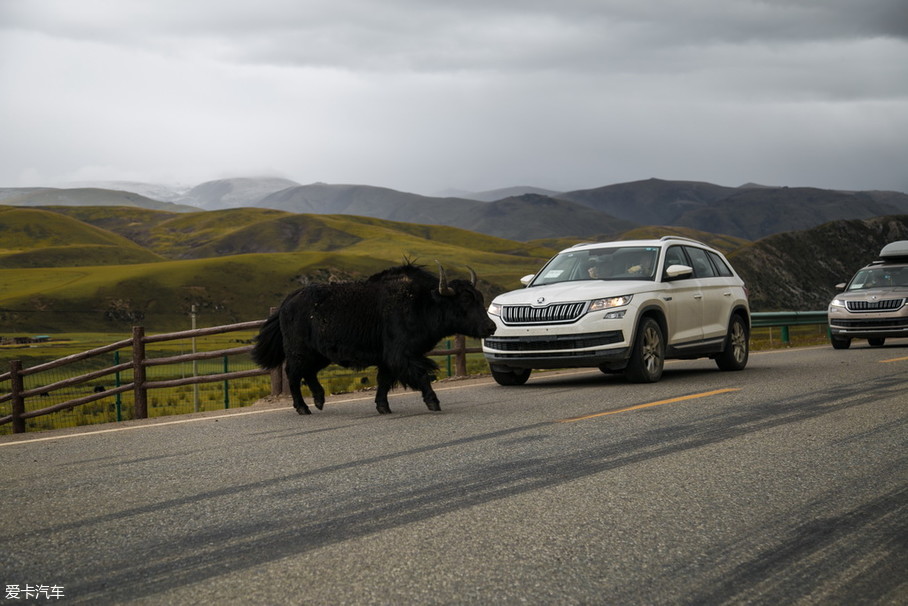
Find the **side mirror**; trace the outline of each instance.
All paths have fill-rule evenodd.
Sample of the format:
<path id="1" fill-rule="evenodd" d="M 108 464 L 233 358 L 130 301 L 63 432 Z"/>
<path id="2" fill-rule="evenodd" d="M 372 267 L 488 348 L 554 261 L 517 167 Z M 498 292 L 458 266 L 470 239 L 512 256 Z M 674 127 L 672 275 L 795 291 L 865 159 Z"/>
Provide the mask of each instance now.
<path id="1" fill-rule="evenodd" d="M 835 288 L 840 291 L 844 291 L 845 287 L 846 287 L 846 283 L 840 283 L 835 285 Z"/>
<path id="2" fill-rule="evenodd" d="M 670 280 L 688 278 L 693 275 L 693 268 L 685 265 L 670 265 L 665 271 L 666 277 Z"/>
<path id="3" fill-rule="evenodd" d="M 526 286 L 527 285 L 532 281 L 535 276 L 535 274 L 530 274 L 522 277 L 520 280 L 521 283 Z"/>

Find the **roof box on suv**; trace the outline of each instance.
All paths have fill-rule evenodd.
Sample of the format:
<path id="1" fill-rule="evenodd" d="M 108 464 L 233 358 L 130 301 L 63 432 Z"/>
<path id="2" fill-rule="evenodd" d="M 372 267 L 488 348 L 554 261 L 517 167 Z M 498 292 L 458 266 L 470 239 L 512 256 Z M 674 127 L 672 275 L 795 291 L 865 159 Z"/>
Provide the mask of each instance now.
<path id="1" fill-rule="evenodd" d="M 896 241 L 888 244 L 882 248 L 879 255 L 881 259 L 888 259 L 904 257 L 908 258 L 908 240 L 901 241 Z"/>

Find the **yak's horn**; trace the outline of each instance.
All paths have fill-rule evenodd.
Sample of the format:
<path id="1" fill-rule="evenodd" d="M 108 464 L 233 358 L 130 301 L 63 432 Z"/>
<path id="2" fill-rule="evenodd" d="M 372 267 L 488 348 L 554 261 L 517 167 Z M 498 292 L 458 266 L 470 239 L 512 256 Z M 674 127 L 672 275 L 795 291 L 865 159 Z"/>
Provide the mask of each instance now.
<path id="1" fill-rule="evenodd" d="M 477 282 L 477 276 L 475 272 L 471 267 L 467 266 L 468 271 L 469 270 L 471 277 L 471 284 L 474 288 L 475 287 Z"/>
<path id="2" fill-rule="evenodd" d="M 440 262 L 436 259 L 439 269 L 439 284 L 438 291 L 440 295 L 445 296 L 453 296 L 455 293 L 453 289 L 448 286 L 447 280 L 446 273 L 443 267 Z"/>

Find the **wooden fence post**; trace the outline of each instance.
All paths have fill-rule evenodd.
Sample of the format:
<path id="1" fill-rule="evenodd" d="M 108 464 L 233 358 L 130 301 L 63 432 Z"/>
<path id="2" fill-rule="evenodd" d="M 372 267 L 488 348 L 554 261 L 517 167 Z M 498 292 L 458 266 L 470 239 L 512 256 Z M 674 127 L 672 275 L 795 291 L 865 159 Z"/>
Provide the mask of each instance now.
<path id="1" fill-rule="evenodd" d="M 466 343 L 465 336 L 461 334 L 456 334 L 454 339 L 456 352 L 455 359 L 455 372 L 456 376 L 467 376 L 466 353 Z"/>
<path id="2" fill-rule="evenodd" d="M 21 377 L 22 364 L 20 360 L 14 360 L 10 362 L 12 407 L 12 426 L 14 433 L 23 433 L 26 431 L 25 420 L 20 417 L 25 411 L 24 397 L 20 395 L 24 388 L 23 378 Z"/>
<path id="3" fill-rule="evenodd" d="M 145 354 L 144 328 L 141 326 L 134 326 L 132 332 L 133 371 L 134 389 L 134 418 L 141 419 L 147 418 L 148 414 L 147 405 L 147 390 L 145 386 L 146 381 Z"/>

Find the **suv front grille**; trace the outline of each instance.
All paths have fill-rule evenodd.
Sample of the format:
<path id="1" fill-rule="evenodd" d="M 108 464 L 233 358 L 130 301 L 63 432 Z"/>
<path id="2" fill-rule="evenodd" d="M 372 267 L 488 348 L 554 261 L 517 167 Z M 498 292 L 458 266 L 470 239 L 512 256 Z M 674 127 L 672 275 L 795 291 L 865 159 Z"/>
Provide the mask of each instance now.
<path id="1" fill-rule="evenodd" d="M 573 303 L 565 303 L 553 304 L 543 307 L 534 307 L 527 305 L 504 306 L 501 312 L 501 317 L 504 323 L 509 324 L 567 323 L 575 321 L 583 315 L 587 302 L 575 302 Z"/>
<path id="2" fill-rule="evenodd" d="M 905 299 L 888 299 L 890 300 L 868 301 L 846 301 L 847 309 L 854 312 L 865 311 L 887 311 L 900 309 L 903 306 Z"/>

